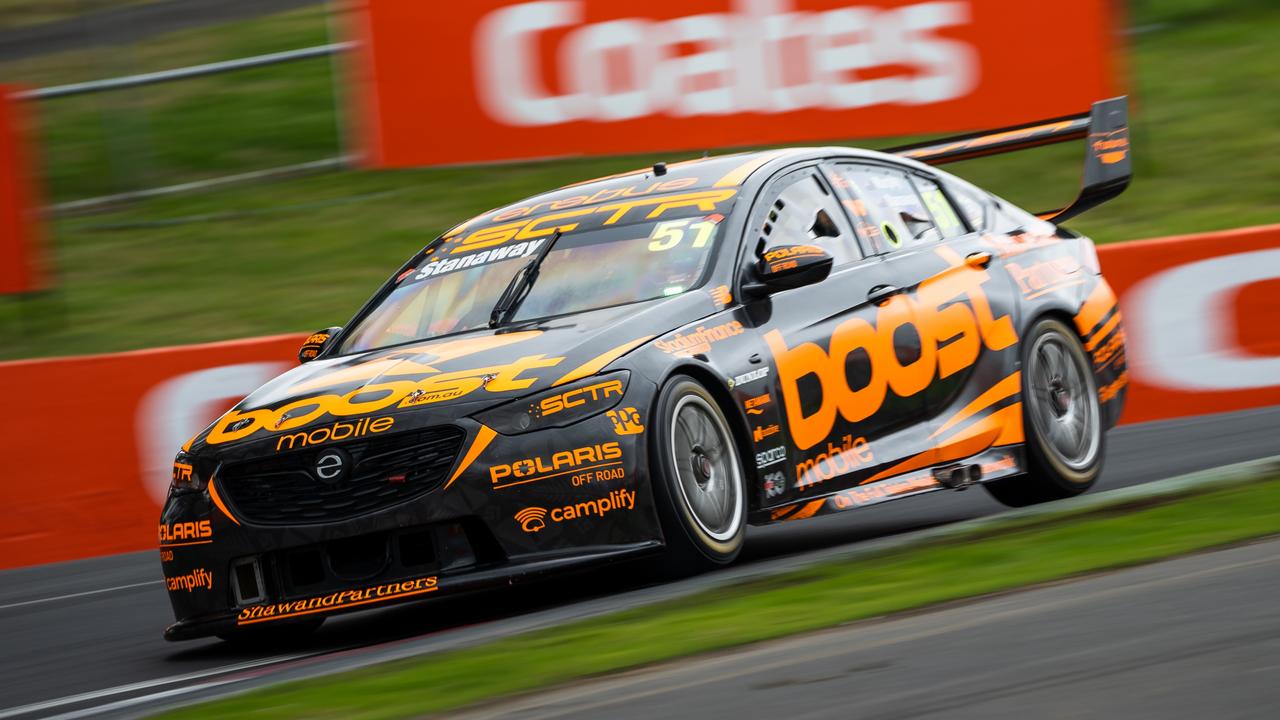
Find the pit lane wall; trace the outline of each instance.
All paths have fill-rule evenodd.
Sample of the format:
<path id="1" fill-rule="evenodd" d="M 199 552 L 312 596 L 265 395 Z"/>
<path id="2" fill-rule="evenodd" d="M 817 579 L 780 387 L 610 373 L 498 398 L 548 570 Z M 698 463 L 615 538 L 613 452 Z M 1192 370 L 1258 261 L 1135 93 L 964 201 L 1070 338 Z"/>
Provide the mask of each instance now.
<path id="1" fill-rule="evenodd" d="M 7 410 L 0 441 L 0 506 L 5 508 L 0 530 L 0 569 L 155 548 L 156 521 L 170 478 L 175 450 L 245 394 L 294 363 L 303 334 L 105 355 L 0 363 L 0 382 Z M 1130 423 L 1280 404 L 1280 225 L 1109 245 L 1098 249 L 1103 269 L 1119 297 L 1128 336 L 1129 400 L 1122 422 Z"/>

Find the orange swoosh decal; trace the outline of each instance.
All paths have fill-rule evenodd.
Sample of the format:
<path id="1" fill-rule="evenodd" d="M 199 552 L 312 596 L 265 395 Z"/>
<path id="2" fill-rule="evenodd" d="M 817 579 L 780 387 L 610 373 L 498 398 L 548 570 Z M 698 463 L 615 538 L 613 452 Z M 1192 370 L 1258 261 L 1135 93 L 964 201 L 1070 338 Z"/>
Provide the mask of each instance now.
<path id="1" fill-rule="evenodd" d="M 481 425 L 480 429 L 462 461 L 446 483 L 444 489 L 448 488 L 464 471 L 468 469 L 493 440 L 497 433 L 489 427 Z"/>
<path id="2" fill-rule="evenodd" d="M 1085 349 L 1091 352 L 1095 349 L 1104 338 L 1108 337 L 1119 323 L 1121 317 L 1118 311 L 1111 318 L 1103 327 L 1103 328 L 1093 335 L 1092 339 L 1086 343 Z"/>
<path id="3" fill-rule="evenodd" d="M 553 383 L 553 387 L 574 381 L 597 373 L 614 360 L 656 336 L 650 335 L 620 345 L 595 357 L 564 375 Z"/>
<path id="4" fill-rule="evenodd" d="M 930 438 L 936 437 L 966 419 L 1001 400 L 1017 393 L 1020 389 L 1020 371 L 1016 371 L 1009 376 L 995 384 L 972 401 L 950 418 L 944 424 L 931 434 Z"/>
<path id="5" fill-rule="evenodd" d="M 753 172 L 774 159 L 788 152 L 788 150 L 778 150 L 770 152 L 764 152 L 739 165 L 719 179 L 713 186 L 714 188 L 735 187 L 742 184 Z"/>
<path id="6" fill-rule="evenodd" d="M 807 504 L 799 511 L 787 518 L 788 521 L 793 520 L 797 520 L 809 518 L 818 512 L 826 502 L 825 498 L 812 501 Z"/>
<path id="7" fill-rule="evenodd" d="M 1022 404 L 1019 402 L 997 411 L 964 429 L 935 448 L 922 452 L 863 481 L 862 485 L 915 470 L 971 456 L 1021 433 L 1021 420 Z"/>
<path id="8" fill-rule="evenodd" d="M 1074 318 L 1077 329 L 1082 336 L 1088 334 L 1098 323 L 1116 304 L 1116 297 L 1113 290 L 1104 279 L 1099 279 L 1099 281 Z"/>
<path id="9" fill-rule="evenodd" d="M 211 499 L 217 508 L 229 518 L 235 525 L 240 525 L 239 521 L 232 515 L 217 492 L 214 477 L 209 480 L 209 492 Z"/>

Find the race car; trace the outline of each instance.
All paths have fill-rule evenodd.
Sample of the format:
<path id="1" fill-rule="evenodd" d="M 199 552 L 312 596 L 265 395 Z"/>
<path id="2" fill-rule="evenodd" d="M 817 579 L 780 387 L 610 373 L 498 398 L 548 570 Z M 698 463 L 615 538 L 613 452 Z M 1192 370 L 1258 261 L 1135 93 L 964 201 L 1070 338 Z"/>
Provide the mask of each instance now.
<path id="1" fill-rule="evenodd" d="M 980 485 L 1006 505 L 1022 506 L 1078 495 L 1096 482 L 1105 456 L 1105 433 L 1120 416 L 1127 383 L 1124 326 L 1090 240 L 1056 224 L 1123 191 L 1130 178 L 1126 101 L 1116 98 L 1095 104 L 1090 113 L 882 152 L 833 147 L 774 150 L 692 160 L 572 185 L 484 213 L 446 231 L 399 268 L 346 325 L 313 333 L 300 348 L 300 364 L 254 392 L 181 447 L 158 529 L 162 564 L 177 621 L 164 631 L 168 639 L 310 631 L 331 614 L 506 585 L 556 572 L 642 556 L 678 575 L 731 563 L 743 548 L 746 525 L 794 521 L 926 493 Z M 952 161 L 1079 138 L 1087 141 L 1083 188 L 1072 205 L 1037 217 L 934 166 Z"/>

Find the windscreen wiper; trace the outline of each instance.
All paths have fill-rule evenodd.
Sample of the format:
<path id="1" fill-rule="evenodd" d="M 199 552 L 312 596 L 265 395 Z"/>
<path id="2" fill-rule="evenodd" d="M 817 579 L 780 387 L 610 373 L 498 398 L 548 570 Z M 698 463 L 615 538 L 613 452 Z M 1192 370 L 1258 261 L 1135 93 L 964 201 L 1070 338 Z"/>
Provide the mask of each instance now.
<path id="1" fill-rule="evenodd" d="M 490 315 L 489 328 L 495 328 L 508 322 L 517 310 L 530 291 L 539 274 L 540 265 L 563 233 L 558 228 L 533 260 L 517 272 L 499 298 Z"/>

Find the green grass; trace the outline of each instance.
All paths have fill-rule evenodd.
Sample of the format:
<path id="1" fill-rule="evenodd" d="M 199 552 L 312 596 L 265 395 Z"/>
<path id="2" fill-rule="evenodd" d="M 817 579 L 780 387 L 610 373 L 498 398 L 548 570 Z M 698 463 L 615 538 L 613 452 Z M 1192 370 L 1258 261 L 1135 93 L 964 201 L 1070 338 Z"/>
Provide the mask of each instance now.
<path id="1" fill-rule="evenodd" d="M 322 57 L 267 67 L 122 90 L 52 99 L 36 106 L 46 169 L 47 194 L 53 202 L 99 196 L 335 156 L 341 152 L 334 106 L 332 59 Z M 42 87 L 171 69 L 329 43 L 327 14 L 323 5 L 296 11 L 163 35 L 125 46 L 80 50 L 0 64 L 0 81 Z"/>
<path id="2" fill-rule="evenodd" d="M 166 718 L 341 718 L 345 720 L 418 716 L 458 708 L 478 701 L 690 655 L 801 633 L 877 616 L 1158 559 L 1280 532 L 1280 481 L 1272 480 L 1228 488 L 1141 508 L 1115 508 L 1095 513 L 1012 523 L 1010 530 L 986 529 L 937 544 L 838 563 L 713 591 L 666 603 L 519 636 L 476 647 L 258 691 L 240 697 L 179 710 Z"/>
<path id="3" fill-rule="evenodd" d="M 56 293 L 22 302 L 0 299 L 0 330 L 7 337 L 0 359 L 112 351 L 285 332 L 304 332 L 343 322 L 398 264 L 441 230 L 480 211 L 568 182 L 681 157 L 668 154 L 566 160 L 488 167 L 335 173 L 145 202 L 99 216 L 62 218 L 52 224 L 60 286 Z M 1135 184 L 1119 199 L 1071 223 L 1101 242 L 1280 222 L 1280 165 L 1270 156 L 1280 144 L 1280 93 L 1268 92 L 1280 70 L 1274 37 L 1280 26 L 1280 6 L 1270 0 L 1147 0 L 1134 11 L 1130 25 L 1156 27 L 1132 37 Z M 51 198 L 65 200 L 321 158 L 339 153 L 329 62 L 323 59 L 136 90 L 46 102 L 41 105 Z M 327 42 L 327 23 L 321 7 L 148 40 L 125 52 L 87 51 L 0 66 L 0 79 L 23 79 L 42 85 L 225 59 Z M 1082 149 L 1074 144 L 947 167 L 1033 211 L 1062 205 L 1078 185 Z"/>

